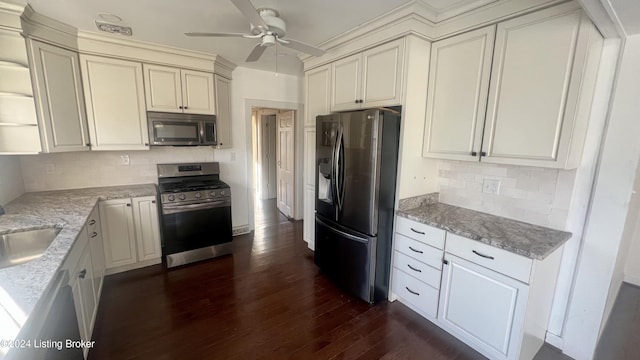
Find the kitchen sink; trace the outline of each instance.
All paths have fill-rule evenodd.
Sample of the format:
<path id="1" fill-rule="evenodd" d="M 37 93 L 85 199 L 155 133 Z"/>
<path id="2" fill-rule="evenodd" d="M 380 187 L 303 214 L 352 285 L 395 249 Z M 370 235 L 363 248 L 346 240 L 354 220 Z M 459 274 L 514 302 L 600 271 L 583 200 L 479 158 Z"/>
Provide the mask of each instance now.
<path id="1" fill-rule="evenodd" d="M 57 228 L 42 229 L 18 232 L 0 235 L 0 268 L 5 268 L 25 263 L 39 258 L 46 250 L 61 229 Z"/>

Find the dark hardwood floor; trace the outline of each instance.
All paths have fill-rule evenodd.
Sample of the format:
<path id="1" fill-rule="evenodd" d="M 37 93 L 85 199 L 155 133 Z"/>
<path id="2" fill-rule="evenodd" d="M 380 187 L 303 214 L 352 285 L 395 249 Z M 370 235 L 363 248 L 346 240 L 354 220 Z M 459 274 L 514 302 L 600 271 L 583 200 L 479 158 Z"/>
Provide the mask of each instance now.
<path id="1" fill-rule="evenodd" d="M 302 239 L 302 222 L 289 221 L 276 210 L 274 201 L 263 203 L 254 234 L 235 237 L 233 255 L 168 270 L 159 265 L 106 277 L 94 332 L 95 348 L 90 351 L 90 359 L 408 359 L 484 359 L 481 355 L 399 303 L 383 303 L 373 306 L 339 291 L 321 275 L 313 261 L 313 254 Z M 563 355 L 545 346 L 536 359 L 562 359 Z"/>

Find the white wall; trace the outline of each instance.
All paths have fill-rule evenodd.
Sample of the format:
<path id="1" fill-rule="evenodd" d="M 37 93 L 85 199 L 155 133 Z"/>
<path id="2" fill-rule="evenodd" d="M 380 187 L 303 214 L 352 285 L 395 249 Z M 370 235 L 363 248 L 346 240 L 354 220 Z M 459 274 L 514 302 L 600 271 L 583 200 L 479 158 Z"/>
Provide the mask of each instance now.
<path id="1" fill-rule="evenodd" d="M 216 150 L 214 154 L 215 161 L 220 161 L 221 173 L 225 175 L 225 180 L 232 186 L 232 210 L 234 227 L 243 226 L 252 226 L 253 216 L 249 209 L 253 209 L 253 180 L 251 158 L 252 160 L 251 119 L 251 106 L 247 108 L 247 104 L 256 104 L 260 107 L 283 108 L 288 104 L 292 106 L 301 106 L 303 101 L 302 76 L 280 74 L 247 68 L 239 67 L 234 70 L 231 90 L 232 106 L 232 124 L 231 128 L 232 148 L 228 149 Z M 302 149 L 302 136 L 300 136 L 303 125 L 303 114 L 301 110 L 296 116 L 296 148 Z M 296 178 L 297 185 L 302 186 L 302 169 L 298 166 L 300 176 Z M 303 154 L 300 149 L 296 154 Z"/>
<path id="2" fill-rule="evenodd" d="M 627 250 L 624 255 L 626 259 L 624 261 L 623 280 L 635 285 L 640 286 L 640 165 L 636 171 L 636 177 L 632 196 L 630 204 L 630 210 L 625 227 L 625 238 L 628 243 Z"/>
<path id="3" fill-rule="evenodd" d="M 3 205 L 18 197 L 24 193 L 23 179 L 21 173 L 19 157 L 15 156 L 0 156 L 0 205 Z"/>
<path id="4" fill-rule="evenodd" d="M 612 282 L 617 258 L 619 251 L 635 178 L 635 172 L 640 156 L 640 143 L 637 138 L 640 133 L 640 103 L 637 98 L 640 91 L 640 69 L 637 65 L 640 61 L 640 36 L 633 36 L 626 39 L 617 75 L 606 135 L 598 171 L 576 274 L 574 288 L 569 307 L 564 337 L 564 352 L 577 359 L 588 359 L 592 358 L 601 328 L 605 321 L 604 316 L 606 304 L 611 287 L 620 286 Z"/>
<path id="5" fill-rule="evenodd" d="M 565 230 L 566 223 L 575 175 L 575 170 L 567 170 L 547 169 L 532 167 L 485 164 L 475 162 L 449 161 L 441 160 L 439 164 L 440 201 L 445 203 L 543 226 Z M 483 193 L 482 188 L 484 179 L 493 179 L 501 181 L 498 195 Z"/>
<path id="6" fill-rule="evenodd" d="M 130 151 L 82 152 L 30 155 L 21 156 L 20 160 L 25 190 L 29 192 L 51 190 L 149 183 L 157 183 L 157 173 L 156 164 L 163 163 L 196 162 L 213 161 L 213 154 L 214 150 L 210 147 L 153 147 L 148 151 Z M 121 156 L 129 155 L 130 165 L 122 165 Z M 224 181 L 225 177 L 224 171 L 221 176 Z"/>

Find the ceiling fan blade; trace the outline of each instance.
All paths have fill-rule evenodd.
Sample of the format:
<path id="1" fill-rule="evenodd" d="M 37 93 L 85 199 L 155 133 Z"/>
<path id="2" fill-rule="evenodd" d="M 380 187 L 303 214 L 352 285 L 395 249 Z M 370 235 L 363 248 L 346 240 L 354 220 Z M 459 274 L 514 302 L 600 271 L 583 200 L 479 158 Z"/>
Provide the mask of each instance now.
<path id="1" fill-rule="evenodd" d="M 263 30 L 267 30 L 268 26 L 259 14 L 256 9 L 251 3 L 250 0 L 230 0 L 250 22 L 253 26 L 261 28 Z"/>
<path id="2" fill-rule="evenodd" d="M 247 36 L 247 34 L 239 33 L 223 33 L 203 32 L 188 32 L 184 35 L 191 37 L 243 37 Z"/>
<path id="3" fill-rule="evenodd" d="M 246 60 L 246 62 L 254 62 L 258 60 L 264 52 L 267 49 L 260 43 L 258 43 L 253 49 L 251 53 L 249 55 Z"/>
<path id="4" fill-rule="evenodd" d="M 288 38 L 286 39 L 282 39 L 278 38 L 278 40 L 283 46 L 287 47 L 318 57 L 324 55 L 326 51 L 301 42 L 293 39 Z"/>

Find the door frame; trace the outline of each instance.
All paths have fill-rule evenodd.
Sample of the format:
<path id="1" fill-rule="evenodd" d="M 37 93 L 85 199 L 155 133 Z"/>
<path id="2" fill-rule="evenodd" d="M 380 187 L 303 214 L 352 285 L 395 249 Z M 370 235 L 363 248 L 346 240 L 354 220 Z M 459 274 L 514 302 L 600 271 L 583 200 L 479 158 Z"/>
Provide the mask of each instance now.
<path id="1" fill-rule="evenodd" d="M 303 103 L 284 102 L 254 99 L 244 99 L 245 121 L 246 150 L 247 156 L 246 171 L 248 182 L 247 190 L 250 194 L 247 196 L 249 216 L 249 226 L 250 230 L 255 230 L 255 207 L 253 191 L 254 186 L 253 167 L 253 142 L 252 140 L 254 129 L 252 125 L 252 112 L 254 108 L 266 108 L 284 110 L 294 110 L 294 172 L 294 206 L 293 213 L 295 221 L 303 219 L 303 164 L 304 158 L 303 154 L 304 136 L 304 107 Z"/>

